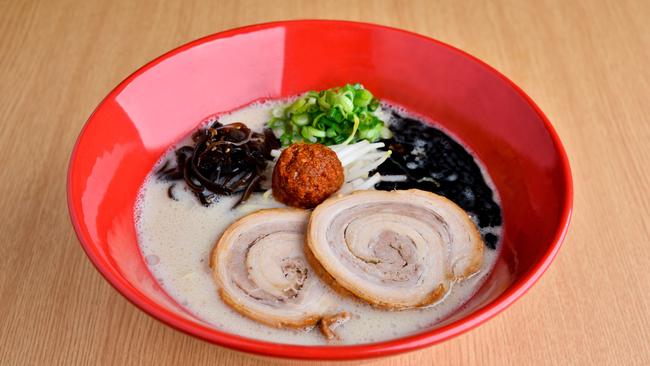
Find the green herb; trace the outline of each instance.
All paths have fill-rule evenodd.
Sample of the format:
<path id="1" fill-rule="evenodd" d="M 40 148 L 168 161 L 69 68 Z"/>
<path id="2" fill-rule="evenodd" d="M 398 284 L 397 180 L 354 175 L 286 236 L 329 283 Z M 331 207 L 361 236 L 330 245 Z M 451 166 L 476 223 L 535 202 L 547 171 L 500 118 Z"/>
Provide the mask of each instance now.
<path id="1" fill-rule="evenodd" d="M 359 83 L 330 89 L 319 92 L 310 91 L 286 107 L 274 109 L 268 125 L 279 137 L 283 147 L 295 142 L 308 142 L 329 145 L 353 143 L 362 140 L 373 142 L 381 138 L 385 139 L 391 137 L 390 131 L 374 113 L 379 106 L 379 101 Z"/>

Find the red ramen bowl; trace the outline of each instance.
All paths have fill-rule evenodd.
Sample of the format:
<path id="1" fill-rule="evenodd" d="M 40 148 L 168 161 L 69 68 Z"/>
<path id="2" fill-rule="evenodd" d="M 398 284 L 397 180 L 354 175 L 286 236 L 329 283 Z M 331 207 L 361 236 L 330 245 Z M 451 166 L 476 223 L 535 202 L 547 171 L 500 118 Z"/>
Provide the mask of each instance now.
<path id="1" fill-rule="evenodd" d="M 308 20 L 270 23 L 245 27 L 212 35 L 187 44 L 156 59 L 138 70 L 110 92 L 93 113 L 80 134 L 70 160 L 67 187 L 68 204 L 72 223 L 83 248 L 100 273 L 127 299 L 153 317 L 181 331 L 215 344 L 260 355 L 308 359 L 355 359 L 388 355 L 430 346 L 472 329 L 500 312 L 521 296 L 539 279 L 556 255 L 567 230 L 572 209 L 572 183 L 568 160 L 558 137 L 547 118 L 525 93 L 500 73 L 479 60 L 453 47 L 417 34 L 376 25 L 349 22 Z M 322 89 L 358 81 L 379 97 L 436 121 L 464 143 L 484 163 L 501 197 L 504 221 L 503 249 L 495 270 L 478 292 L 464 307 L 440 325 L 411 336 L 372 344 L 333 346 L 303 346 L 273 343 L 243 337 L 212 328 L 176 304 L 150 274 L 139 250 L 134 223 L 134 208 L 139 188 L 154 164 L 171 145 L 193 131 L 206 116 L 235 109 L 256 100 L 285 97 L 313 89 Z"/>

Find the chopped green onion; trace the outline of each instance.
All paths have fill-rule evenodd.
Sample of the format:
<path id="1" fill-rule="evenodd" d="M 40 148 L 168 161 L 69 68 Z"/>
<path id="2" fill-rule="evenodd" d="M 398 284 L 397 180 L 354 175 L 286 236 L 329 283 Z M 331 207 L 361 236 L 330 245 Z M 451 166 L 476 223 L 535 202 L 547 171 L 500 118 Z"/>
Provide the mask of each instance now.
<path id="1" fill-rule="evenodd" d="M 302 128 L 302 133 L 303 137 L 307 138 L 316 137 L 326 137 L 326 131 L 320 130 L 313 127 L 307 126 L 306 126 Z"/>
<path id="2" fill-rule="evenodd" d="M 373 142 L 381 138 L 390 138 L 392 134 L 382 121 L 373 112 L 379 108 L 379 100 L 374 97 L 372 93 L 357 83 L 318 92 L 314 91 L 307 92 L 288 106 L 275 108 L 271 112 L 272 117 L 266 124 L 280 137 L 280 141 L 283 146 L 302 141 L 311 142 L 318 142 L 326 145 L 355 143 L 360 140 L 366 140 Z"/>
<path id="3" fill-rule="evenodd" d="M 383 139 L 388 139 L 392 138 L 393 135 L 389 128 L 382 126 L 382 128 L 380 131 L 380 137 Z"/>
<path id="4" fill-rule="evenodd" d="M 298 115 L 293 115 L 291 118 L 292 122 L 299 126 L 307 126 L 305 125 L 309 124 L 309 118 L 307 114 L 302 114 Z"/>
<path id="5" fill-rule="evenodd" d="M 355 114 L 354 117 L 354 123 L 352 131 L 348 138 L 343 142 L 344 145 L 349 143 L 353 140 L 358 129 L 359 123 L 359 119 Z"/>
<path id="6" fill-rule="evenodd" d="M 283 117 L 284 113 L 284 108 L 280 107 L 277 107 L 272 110 L 272 116 L 276 118 L 280 118 Z"/>
<path id="7" fill-rule="evenodd" d="M 373 98 L 373 94 L 368 91 L 364 89 L 360 89 L 356 91 L 355 96 L 354 102 L 355 106 L 362 107 L 367 107 L 370 102 Z"/>

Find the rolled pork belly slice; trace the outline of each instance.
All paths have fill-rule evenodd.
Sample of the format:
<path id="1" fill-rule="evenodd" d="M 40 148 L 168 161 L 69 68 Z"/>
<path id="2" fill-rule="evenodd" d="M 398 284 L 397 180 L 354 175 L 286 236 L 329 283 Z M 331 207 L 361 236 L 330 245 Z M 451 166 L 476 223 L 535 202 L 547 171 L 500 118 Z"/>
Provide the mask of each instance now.
<path id="1" fill-rule="evenodd" d="M 336 304 L 333 298 L 333 292 L 314 272 L 305 257 L 305 234 L 309 213 L 303 210 L 291 209 L 268 209 L 258 211 L 240 219 L 227 228 L 218 241 L 211 254 L 210 264 L 213 276 L 219 287 L 219 293 L 224 302 L 243 315 L 262 323 L 275 327 L 302 328 L 313 326 L 320 322 L 321 329 L 327 338 L 334 338 L 333 327 L 339 322 L 346 320 L 350 316 L 345 312 L 335 313 Z"/>
<path id="2" fill-rule="evenodd" d="M 307 232 L 307 245 L 313 256 L 336 283 L 360 298 L 377 307 L 394 310 L 427 306 L 442 299 L 455 281 L 463 280 L 479 270 L 482 263 L 484 246 L 477 228 L 465 211 L 446 198 L 429 192 L 414 189 L 398 191 L 358 191 L 349 195 L 328 199 L 314 209 L 310 217 Z"/>

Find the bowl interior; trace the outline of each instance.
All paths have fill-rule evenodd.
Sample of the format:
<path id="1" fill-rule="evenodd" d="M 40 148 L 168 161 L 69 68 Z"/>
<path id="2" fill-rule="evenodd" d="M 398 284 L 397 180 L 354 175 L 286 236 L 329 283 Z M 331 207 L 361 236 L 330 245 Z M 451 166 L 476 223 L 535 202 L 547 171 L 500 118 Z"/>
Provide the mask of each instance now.
<path id="1" fill-rule="evenodd" d="M 108 95 L 90 118 L 80 136 L 71 159 L 68 181 L 68 197 L 72 220 L 83 247 L 102 274 L 126 297 L 148 313 L 181 330 L 216 343 L 243 350 L 277 356 L 327 358 L 352 358 L 387 354 L 432 344 L 466 330 L 495 314 L 516 299 L 540 276 L 555 255 L 568 223 L 571 200 L 571 184 L 567 161 L 559 141 L 542 114 L 517 87 L 485 64 L 447 45 L 407 32 L 367 24 L 327 21 L 276 22 L 221 33 L 193 42 L 169 53 L 138 70 Z M 441 326 L 412 337 L 372 345 L 346 346 L 334 353 L 330 347 L 280 346 L 230 335 L 210 328 L 177 305 L 159 286 L 146 267 L 136 241 L 133 210 L 139 187 L 152 166 L 169 146 L 189 133 L 208 115 L 231 110 L 259 99 L 284 97 L 313 89 L 321 89 L 359 81 L 381 98 L 396 103 L 436 121 L 467 145 L 487 167 L 501 197 L 505 224 L 502 256 L 493 275 L 466 307 Z M 308 356 L 302 350 L 311 349 Z"/>

